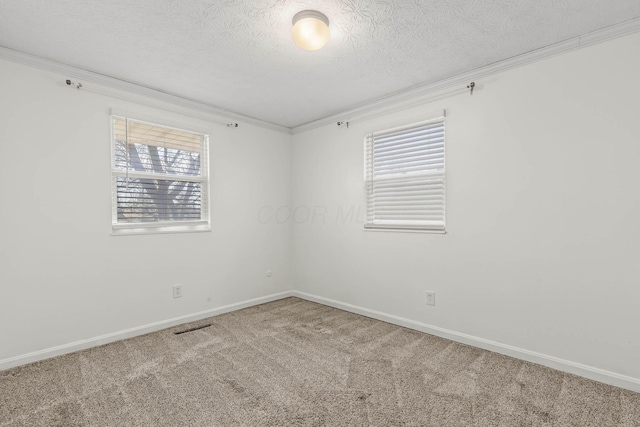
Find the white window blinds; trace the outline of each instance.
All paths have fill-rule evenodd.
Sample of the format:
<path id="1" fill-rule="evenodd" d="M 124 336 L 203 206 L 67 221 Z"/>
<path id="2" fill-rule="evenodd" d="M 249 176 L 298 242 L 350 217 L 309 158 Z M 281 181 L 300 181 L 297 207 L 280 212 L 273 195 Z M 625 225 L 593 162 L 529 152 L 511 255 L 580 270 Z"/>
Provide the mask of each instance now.
<path id="1" fill-rule="evenodd" d="M 428 230 L 444 232 L 445 228 L 445 121 L 444 115 L 432 120 L 369 134 L 365 138 L 365 186 L 366 210 L 365 229 L 407 229 Z"/>
<path id="2" fill-rule="evenodd" d="M 114 230 L 127 228 L 162 227 L 164 231 L 171 231 L 172 227 L 193 224 L 208 224 L 208 135 L 177 129 L 117 116 L 112 116 L 112 221 Z"/>

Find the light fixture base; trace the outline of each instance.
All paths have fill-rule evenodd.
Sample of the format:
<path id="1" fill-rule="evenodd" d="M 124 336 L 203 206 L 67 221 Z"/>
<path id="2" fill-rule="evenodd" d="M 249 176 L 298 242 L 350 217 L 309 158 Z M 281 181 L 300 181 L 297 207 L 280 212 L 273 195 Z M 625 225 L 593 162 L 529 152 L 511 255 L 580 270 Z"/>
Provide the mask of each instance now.
<path id="1" fill-rule="evenodd" d="M 323 22 L 329 28 L 329 20 L 327 16 L 322 13 L 318 11 L 312 10 L 304 10 L 295 14 L 292 20 L 292 24 L 295 26 L 296 23 L 302 19 L 310 18 L 319 20 Z"/>

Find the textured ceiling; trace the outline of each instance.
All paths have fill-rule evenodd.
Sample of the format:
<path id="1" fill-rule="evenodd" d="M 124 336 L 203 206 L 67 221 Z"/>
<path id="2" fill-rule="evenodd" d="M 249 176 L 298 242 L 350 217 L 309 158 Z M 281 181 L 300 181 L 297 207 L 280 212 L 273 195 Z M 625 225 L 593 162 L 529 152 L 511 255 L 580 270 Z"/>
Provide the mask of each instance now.
<path id="1" fill-rule="evenodd" d="M 0 45 L 13 49 L 132 82 L 288 127 L 294 127 L 418 85 L 428 83 L 640 16 L 640 0 L 430 0 L 107 0 L 0 0 Z M 332 38 L 323 50 L 307 53 L 295 46 L 290 36 L 291 18 L 298 11 L 309 8 L 323 11 L 331 21 Z"/>

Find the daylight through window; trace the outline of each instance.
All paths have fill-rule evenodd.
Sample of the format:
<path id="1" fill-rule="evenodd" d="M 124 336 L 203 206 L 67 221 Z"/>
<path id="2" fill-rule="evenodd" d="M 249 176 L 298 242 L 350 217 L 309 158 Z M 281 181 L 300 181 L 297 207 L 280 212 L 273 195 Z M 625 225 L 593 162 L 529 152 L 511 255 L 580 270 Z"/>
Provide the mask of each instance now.
<path id="1" fill-rule="evenodd" d="M 142 231 L 196 231 L 207 230 L 209 226 L 208 199 L 208 170 L 207 161 L 208 135 L 173 128 L 117 116 L 112 116 L 112 222 L 114 231 L 138 229 Z"/>

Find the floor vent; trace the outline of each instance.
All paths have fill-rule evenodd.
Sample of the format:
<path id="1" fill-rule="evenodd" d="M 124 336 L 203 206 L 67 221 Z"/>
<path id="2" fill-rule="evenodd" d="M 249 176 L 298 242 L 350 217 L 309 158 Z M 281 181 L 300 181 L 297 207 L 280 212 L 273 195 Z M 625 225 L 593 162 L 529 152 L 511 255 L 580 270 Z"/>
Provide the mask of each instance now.
<path id="1" fill-rule="evenodd" d="M 179 335 L 190 332 L 206 328 L 211 326 L 211 324 L 208 324 L 204 325 L 195 327 L 182 331 L 174 332 L 175 335 Z"/>

